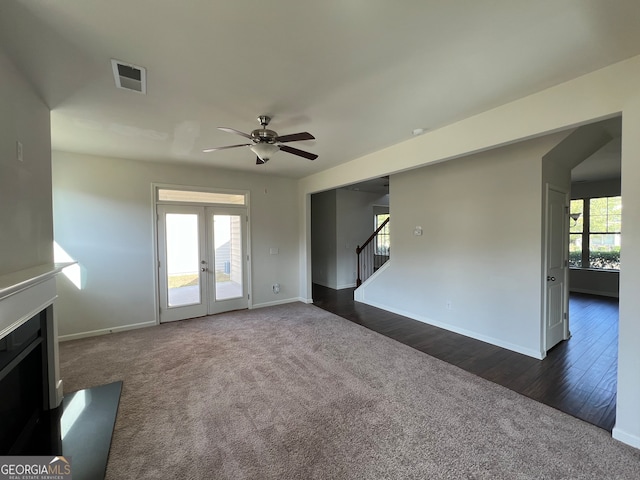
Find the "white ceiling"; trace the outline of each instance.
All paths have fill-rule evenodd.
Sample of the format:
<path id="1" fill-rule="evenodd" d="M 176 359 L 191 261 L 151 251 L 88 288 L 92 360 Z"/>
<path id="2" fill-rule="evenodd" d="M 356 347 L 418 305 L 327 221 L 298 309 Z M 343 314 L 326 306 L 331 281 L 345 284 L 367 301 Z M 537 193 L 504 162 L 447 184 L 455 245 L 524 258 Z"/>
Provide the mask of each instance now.
<path id="1" fill-rule="evenodd" d="M 51 108 L 53 149 L 143 160 L 201 164 L 299 177 L 323 170 L 409 138 L 414 128 L 434 129 L 640 53 L 640 2 L 636 0 L 402 0 L 253 1 L 99 0 L 3 0 L 0 4 L 0 44 L 30 80 Z M 219 125 L 247 132 L 257 127 L 256 115 L 272 114 L 271 128 L 282 134 L 310 131 L 317 140 L 289 144 L 320 155 L 314 162 L 281 152 L 265 165 L 255 166 L 255 157 L 246 147 L 203 154 L 202 148 L 242 143 L 244 138 L 216 130 Z M 147 68 L 147 96 L 115 88 L 109 59 L 113 58 Z"/>

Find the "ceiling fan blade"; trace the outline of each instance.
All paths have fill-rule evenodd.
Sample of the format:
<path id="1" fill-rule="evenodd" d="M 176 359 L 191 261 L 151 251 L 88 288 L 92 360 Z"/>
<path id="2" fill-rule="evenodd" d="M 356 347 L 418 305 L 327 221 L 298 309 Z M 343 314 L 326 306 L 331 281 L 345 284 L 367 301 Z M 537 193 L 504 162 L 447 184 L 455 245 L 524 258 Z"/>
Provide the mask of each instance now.
<path id="1" fill-rule="evenodd" d="M 284 143 L 289 142 L 296 141 L 309 140 L 313 140 L 316 138 L 308 132 L 301 132 L 298 133 L 276 137 L 276 141 Z"/>
<path id="2" fill-rule="evenodd" d="M 236 144 L 238 145 L 233 145 L 218 147 L 203 149 L 203 153 L 208 153 L 214 151 L 239 147 L 250 146 L 253 144 Z"/>
<path id="3" fill-rule="evenodd" d="M 231 133 L 243 136 L 243 137 L 251 139 L 252 137 L 248 134 L 232 128 L 226 127 L 218 127 L 219 130 L 224 131 L 228 133 Z"/>
<path id="4" fill-rule="evenodd" d="M 261 165 L 266 163 L 266 161 L 261 159 L 260 157 L 256 156 L 256 165 Z"/>
<path id="5" fill-rule="evenodd" d="M 296 155 L 306 158 L 310 160 L 314 160 L 319 157 L 318 156 L 318 155 L 285 145 L 281 145 L 280 148 L 282 151 Z"/>

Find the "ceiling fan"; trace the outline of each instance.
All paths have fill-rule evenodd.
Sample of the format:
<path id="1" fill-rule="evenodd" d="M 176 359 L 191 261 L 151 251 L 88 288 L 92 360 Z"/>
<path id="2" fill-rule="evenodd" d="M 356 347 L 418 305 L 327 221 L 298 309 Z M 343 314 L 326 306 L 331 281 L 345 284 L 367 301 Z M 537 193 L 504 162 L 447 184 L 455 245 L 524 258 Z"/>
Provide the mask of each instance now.
<path id="1" fill-rule="evenodd" d="M 262 128 L 255 129 L 249 134 L 227 127 L 217 127 L 221 130 L 230 133 L 240 135 L 251 140 L 252 143 L 241 144 L 212 148 L 203 149 L 204 153 L 220 150 L 239 147 L 249 147 L 256 155 L 256 164 L 264 164 L 276 153 L 281 150 L 285 152 L 306 158 L 310 160 L 315 160 L 318 155 L 283 144 L 289 142 L 307 140 L 315 140 L 314 136 L 307 132 L 303 132 L 287 135 L 280 136 L 274 131 L 266 128 L 271 120 L 270 116 L 261 115 L 257 117 Z"/>

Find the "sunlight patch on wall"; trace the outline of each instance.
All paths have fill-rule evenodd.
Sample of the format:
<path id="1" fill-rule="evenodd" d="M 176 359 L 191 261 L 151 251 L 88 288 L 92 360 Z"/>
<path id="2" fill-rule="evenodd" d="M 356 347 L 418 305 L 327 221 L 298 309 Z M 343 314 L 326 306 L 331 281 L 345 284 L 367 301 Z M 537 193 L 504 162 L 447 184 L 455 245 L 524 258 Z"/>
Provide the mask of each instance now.
<path id="1" fill-rule="evenodd" d="M 82 279 L 81 268 L 79 264 L 76 263 L 63 269 L 62 272 L 74 285 L 78 290 L 82 290 Z M 54 262 L 58 263 L 71 262 L 77 261 L 71 257 L 56 241 L 53 242 L 54 252 Z"/>

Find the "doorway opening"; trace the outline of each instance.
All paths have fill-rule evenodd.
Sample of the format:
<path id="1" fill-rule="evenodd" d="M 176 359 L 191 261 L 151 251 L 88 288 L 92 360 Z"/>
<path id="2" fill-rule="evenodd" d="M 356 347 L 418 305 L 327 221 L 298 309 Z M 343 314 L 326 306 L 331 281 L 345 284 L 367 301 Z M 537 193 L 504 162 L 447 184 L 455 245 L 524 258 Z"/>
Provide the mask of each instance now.
<path id="1" fill-rule="evenodd" d="M 350 289 L 357 285 L 358 269 L 356 248 L 364 243 L 376 229 L 376 221 L 389 213 L 389 177 L 379 178 L 331 190 L 311 194 L 311 263 L 312 283 L 336 290 Z M 389 230 L 386 229 L 385 243 L 380 242 L 370 249 L 370 264 L 381 263 L 384 255 L 388 258 L 389 244 Z"/>
<path id="2" fill-rule="evenodd" d="M 249 285 L 250 271 L 248 236 L 249 223 L 248 210 L 248 192 L 208 191 L 156 185 L 156 231 L 159 304 L 161 323 L 241 309 L 249 307 L 250 297 Z"/>

